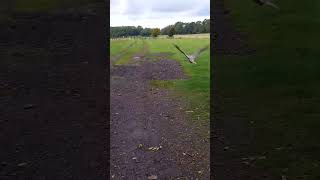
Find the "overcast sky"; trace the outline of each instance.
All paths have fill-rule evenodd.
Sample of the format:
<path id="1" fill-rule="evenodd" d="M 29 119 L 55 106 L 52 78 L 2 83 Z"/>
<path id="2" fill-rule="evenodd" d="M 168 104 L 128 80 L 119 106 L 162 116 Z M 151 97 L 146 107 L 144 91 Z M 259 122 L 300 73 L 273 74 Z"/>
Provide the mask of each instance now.
<path id="1" fill-rule="evenodd" d="M 178 21 L 185 22 L 192 22 L 211 18 L 210 17 L 210 0 L 111 0 L 110 9 L 110 26 L 136 26 L 140 25 L 144 27 L 157 28 L 155 27 L 162 28 L 168 25 L 173 24 Z"/>

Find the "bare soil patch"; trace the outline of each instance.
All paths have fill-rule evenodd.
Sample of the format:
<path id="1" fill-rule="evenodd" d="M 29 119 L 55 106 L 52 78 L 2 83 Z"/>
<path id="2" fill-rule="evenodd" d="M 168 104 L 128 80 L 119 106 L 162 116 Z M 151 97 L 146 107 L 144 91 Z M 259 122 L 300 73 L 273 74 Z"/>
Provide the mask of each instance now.
<path id="1" fill-rule="evenodd" d="M 162 60 L 156 61 L 152 61 L 141 59 L 138 66 L 114 66 L 111 70 L 111 112 L 111 172 L 110 176 L 115 179 L 147 179 L 148 177 L 155 176 L 159 179 L 175 179 L 179 178 L 196 179 L 209 179 L 209 141 L 197 136 L 195 129 L 190 124 L 185 116 L 184 105 L 172 96 L 169 90 L 153 88 L 150 84 L 150 80 L 159 80 L 182 79 L 186 78 L 180 65 L 177 61 L 169 60 L 163 55 Z"/>

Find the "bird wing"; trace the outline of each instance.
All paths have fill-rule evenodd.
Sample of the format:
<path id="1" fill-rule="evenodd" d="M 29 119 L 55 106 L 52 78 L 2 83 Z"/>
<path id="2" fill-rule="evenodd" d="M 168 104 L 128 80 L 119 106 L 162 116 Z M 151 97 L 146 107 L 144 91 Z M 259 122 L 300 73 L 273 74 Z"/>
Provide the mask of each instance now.
<path id="1" fill-rule="evenodd" d="M 181 50 L 176 44 L 172 44 L 182 53 L 189 59 L 189 58 L 186 54 L 186 53 Z"/>
<path id="2" fill-rule="evenodd" d="M 192 55 L 195 57 L 196 58 L 203 52 L 208 49 L 209 45 L 206 45 L 206 46 L 200 49 Z"/>

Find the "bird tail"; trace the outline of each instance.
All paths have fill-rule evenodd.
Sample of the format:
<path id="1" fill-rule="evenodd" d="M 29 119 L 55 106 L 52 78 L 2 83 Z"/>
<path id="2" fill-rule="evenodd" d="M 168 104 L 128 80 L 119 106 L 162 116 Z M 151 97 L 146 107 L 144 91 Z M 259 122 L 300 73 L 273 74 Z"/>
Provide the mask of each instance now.
<path id="1" fill-rule="evenodd" d="M 199 50 L 195 53 L 193 54 L 196 58 L 197 57 L 203 52 L 209 48 L 209 45 L 207 45 L 205 46 Z"/>

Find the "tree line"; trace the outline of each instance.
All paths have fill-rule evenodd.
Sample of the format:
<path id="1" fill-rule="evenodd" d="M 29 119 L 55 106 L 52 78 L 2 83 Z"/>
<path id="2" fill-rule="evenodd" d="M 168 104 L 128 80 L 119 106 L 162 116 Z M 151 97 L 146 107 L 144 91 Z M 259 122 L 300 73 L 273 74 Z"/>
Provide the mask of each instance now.
<path id="1" fill-rule="evenodd" d="M 111 38 L 125 37 L 134 36 L 142 36 L 147 37 L 151 36 L 155 37 L 159 35 L 160 34 L 165 35 L 172 36 L 175 34 L 191 34 L 206 33 L 210 33 L 210 19 L 206 19 L 202 21 L 201 21 L 186 23 L 181 22 L 177 22 L 173 25 L 169 25 L 161 29 L 157 28 L 144 28 L 140 26 L 134 27 L 136 26 L 125 26 L 111 27 L 110 30 L 110 34 Z"/>

